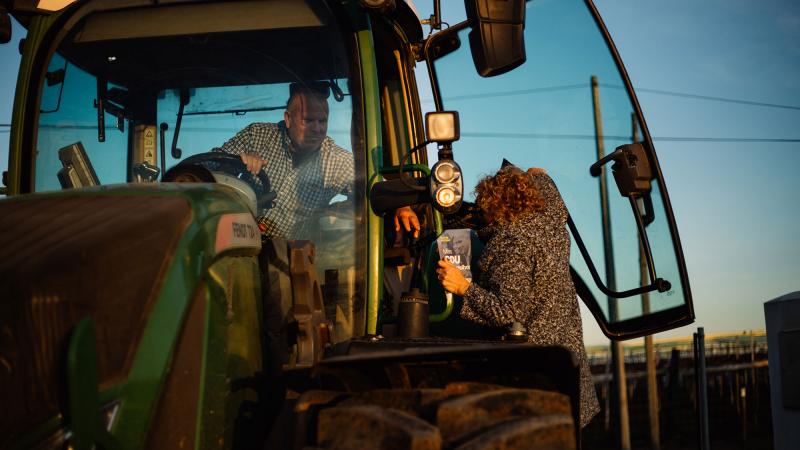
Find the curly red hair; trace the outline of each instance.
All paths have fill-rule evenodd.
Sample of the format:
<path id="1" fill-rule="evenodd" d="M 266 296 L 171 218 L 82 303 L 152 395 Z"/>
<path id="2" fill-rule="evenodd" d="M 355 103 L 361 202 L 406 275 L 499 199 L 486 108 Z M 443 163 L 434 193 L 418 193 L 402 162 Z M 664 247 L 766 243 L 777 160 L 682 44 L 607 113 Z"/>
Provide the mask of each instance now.
<path id="1" fill-rule="evenodd" d="M 534 185 L 531 175 L 515 167 L 507 167 L 499 170 L 494 176 L 486 176 L 477 184 L 475 191 L 477 195 L 476 202 L 481 209 L 491 215 L 493 221 L 501 223 L 510 223 L 515 221 L 520 217 L 528 213 L 540 212 L 544 206 L 544 200 L 539 191 Z"/>

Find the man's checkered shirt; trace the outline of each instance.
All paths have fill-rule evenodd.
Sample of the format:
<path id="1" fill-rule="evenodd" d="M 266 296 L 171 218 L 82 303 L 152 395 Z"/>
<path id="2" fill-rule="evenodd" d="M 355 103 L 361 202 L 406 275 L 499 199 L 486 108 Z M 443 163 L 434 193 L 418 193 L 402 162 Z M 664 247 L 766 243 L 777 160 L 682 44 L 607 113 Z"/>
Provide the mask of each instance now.
<path id="1" fill-rule="evenodd" d="M 286 131 L 285 122 L 277 123 L 253 123 L 238 133 L 222 146 L 221 150 L 227 153 L 236 154 L 247 153 L 257 155 L 267 161 L 265 169 L 269 177 L 272 188 L 277 194 L 274 207 L 258 220 L 266 227 L 265 234 L 269 236 L 278 236 L 290 238 L 302 238 L 307 221 L 318 209 L 327 205 L 336 194 L 350 195 L 354 188 L 354 161 L 352 153 L 336 145 L 329 136 L 324 139 L 318 152 L 298 167 L 294 167 L 290 150 L 290 140 Z"/>

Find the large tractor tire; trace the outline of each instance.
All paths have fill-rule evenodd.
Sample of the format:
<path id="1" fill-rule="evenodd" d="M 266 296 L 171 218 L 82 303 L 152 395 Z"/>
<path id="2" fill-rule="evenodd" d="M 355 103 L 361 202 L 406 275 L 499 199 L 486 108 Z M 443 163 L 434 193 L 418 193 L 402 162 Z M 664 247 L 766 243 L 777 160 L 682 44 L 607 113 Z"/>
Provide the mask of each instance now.
<path id="1" fill-rule="evenodd" d="M 520 389 L 482 383 L 452 383 L 441 389 L 385 389 L 354 393 L 330 391 L 310 391 L 303 394 L 295 405 L 295 448 L 349 450 L 377 449 L 450 450 L 528 449 L 575 450 L 575 430 L 568 396 L 555 392 L 532 389 Z"/>

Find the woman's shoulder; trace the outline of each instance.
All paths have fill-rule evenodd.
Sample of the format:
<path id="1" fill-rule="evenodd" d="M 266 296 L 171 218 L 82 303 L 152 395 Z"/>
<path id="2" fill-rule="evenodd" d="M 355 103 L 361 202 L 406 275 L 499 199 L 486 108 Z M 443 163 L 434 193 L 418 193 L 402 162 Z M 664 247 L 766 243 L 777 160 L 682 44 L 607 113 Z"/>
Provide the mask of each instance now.
<path id="1" fill-rule="evenodd" d="M 547 230 L 561 225 L 560 219 L 547 212 L 547 205 L 544 211 L 527 213 L 520 216 L 513 222 L 503 224 L 496 229 L 491 241 L 493 246 L 501 246 L 506 249 L 513 248 L 517 252 L 524 252 L 526 248 L 533 250 L 538 242 L 541 240 L 543 235 L 548 234 Z"/>
<path id="2" fill-rule="evenodd" d="M 545 202 L 551 201 L 555 198 L 560 198 L 560 194 L 552 178 L 548 174 L 540 172 L 531 174 L 531 179 L 533 184 L 539 191 Z"/>
<path id="3" fill-rule="evenodd" d="M 515 221 L 498 226 L 492 240 L 495 245 L 502 243 L 504 246 L 513 247 L 525 246 L 527 242 L 535 239 L 536 233 L 536 213 L 528 213 L 518 217 Z"/>
<path id="4" fill-rule="evenodd" d="M 537 238 L 530 229 L 517 223 L 506 223 L 494 227 L 494 232 L 488 240 L 481 255 L 481 267 L 490 272 L 505 267 L 510 263 L 516 266 L 532 260 L 536 252 L 536 244 Z"/>

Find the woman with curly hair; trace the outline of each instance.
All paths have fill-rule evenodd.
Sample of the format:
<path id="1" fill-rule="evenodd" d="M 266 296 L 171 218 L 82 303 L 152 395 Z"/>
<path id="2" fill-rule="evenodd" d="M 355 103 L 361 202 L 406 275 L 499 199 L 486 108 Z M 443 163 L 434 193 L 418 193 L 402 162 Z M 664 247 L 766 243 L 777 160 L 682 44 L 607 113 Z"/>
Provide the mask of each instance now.
<path id="1" fill-rule="evenodd" d="M 478 233 L 486 245 L 478 263 L 478 274 L 473 282 L 468 281 L 454 265 L 440 260 L 437 272 L 442 284 L 446 290 L 462 297 L 461 317 L 486 326 L 506 327 L 517 321 L 526 328 L 528 341 L 539 345 L 564 347 L 572 352 L 579 364 L 580 374 L 580 426 L 584 427 L 600 411 L 583 343 L 581 319 L 576 292 L 569 273 L 570 238 L 565 226 L 568 213 L 555 184 L 541 169 L 530 169 L 525 172 L 513 166 L 506 166 L 496 173 L 481 180 L 476 187 L 476 203 L 481 208 L 488 225 Z"/>

